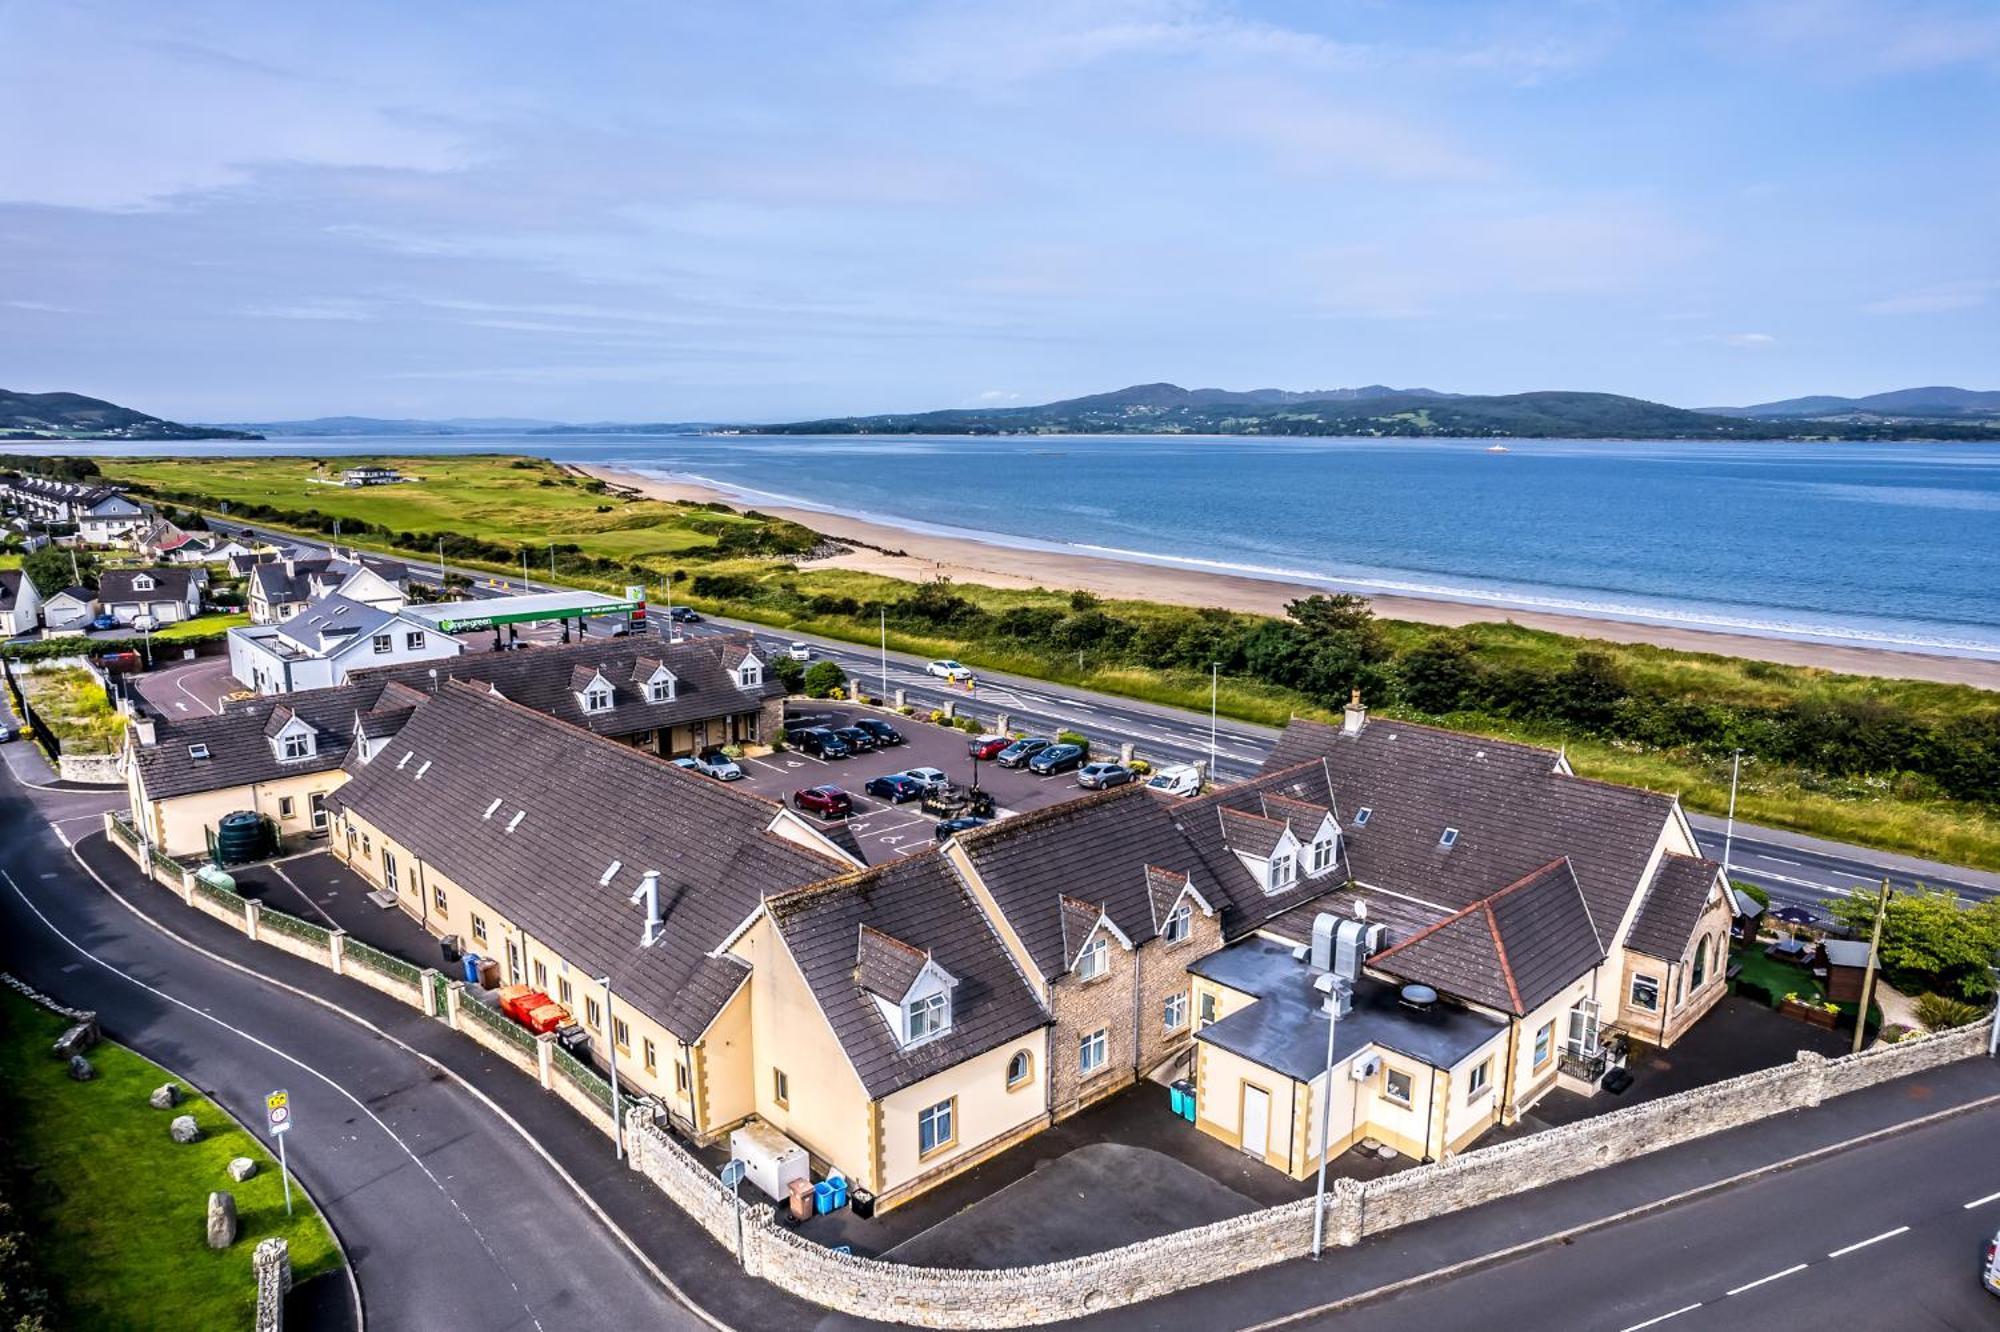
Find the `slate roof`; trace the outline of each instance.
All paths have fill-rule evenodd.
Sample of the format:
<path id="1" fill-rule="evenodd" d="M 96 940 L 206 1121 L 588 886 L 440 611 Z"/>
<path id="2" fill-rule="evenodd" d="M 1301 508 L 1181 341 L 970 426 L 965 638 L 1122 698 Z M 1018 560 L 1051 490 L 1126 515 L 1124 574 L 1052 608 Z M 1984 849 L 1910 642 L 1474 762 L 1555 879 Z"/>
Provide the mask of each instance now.
<path id="1" fill-rule="evenodd" d="M 1496 893 L 1391 946 L 1368 960 L 1368 966 L 1403 980 L 1429 985 L 1446 995 L 1518 1015 L 1526 1015 L 1605 958 L 1607 953 L 1566 858 L 1542 867 Z"/>
<path id="2" fill-rule="evenodd" d="M 338 806 L 367 820 L 590 975 L 610 974 L 617 993 L 686 1041 L 699 1037 L 741 983 L 748 969 L 738 958 L 708 956 L 765 900 L 854 868 L 831 849 L 818 852 L 769 830 L 782 805 L 686 771 L 636 749 L 588 733 L 472 684 L 452 681 L 416 708 L 393 741 L 368 763 L 349 756 L 350 780 L 338 794 Z M 654 947 L 642 946 L 643 910 L 627 900 L 649 870 L 658 871 L 663 930 Z M 852 967 L 854 935 L 845 934 L 843 964 Z M 607 885 L 600 880 L 615 861 L 619 867 Z"/>
<path id="3" fill-rule="evenodd" d="M 219 716 L 156 719 L 156 744 L 134 746 L 132 750 L 148 799 L 162 799 L 276 779 L 283 776 L 331 770 L 340 766 L 351 747 L 356 713 L 372 706 L 382 691 L 380 686 L 346 684 L 329 688 L 230 702 Z M 273 718 L 281 712 L 290 712 L 312 725 L 317 734 L 314 756 L 282 763 L 269 740 Z M 188 751 L 194 745 L 206 745 L 209 758 L 193 759 Z"/>
<path id="4" fill-rule="evenodd" d="M 276 627 L 280 634 L 319 653 L 329 653 L 342 646 L 369 639 L 384 626 L 400 619 L 399 612 L 387 610 L 337 594 L 331 594 L 311 602 Z"/>
<path id="5" fill-rule="evenodd" d="M 1064 894 L 1059 900 L 1059 909 L 1063 939 L 1063 961 L 1066 969 L 1074 966 L 1084 947 L 1105 917 L 1103 909 Z"/>
<path id="6" fill-rule="evenodd" d="M 860 925 L 855 966 L 855 979 L 861 988 L 892 1003 L 899 1003 L 915 983 L 930 959 L 926 952 L 892 937 L 864 922 Z"/>
<path id="7" fill-rule="evenodd" d="M 1223 834 L 1233 848 L 1256 858 L 1268 858 L 1280 842 L 1287 827 L 1284 821 L 1255 812 L 1223 806 L 1218 810 Z"/>
<path id="8" fill-rule="evenodd" d="M 20 595 L 20 589 L 24 583 L 32 588 L 33 584 L 20 569 L 0 570 L 0 611 L 10 610 L 14 607 Z"/>
<path id="9" fill-rule="evenodd" d="M 249 570 L 251 591 L 273 604 L 311 600 L 310 576 L 316 572 L 324 572 L 333 561 L 326 558 L 258 563 Z"/>
<path id="10" fill-rule="evenodd" d="M 1715 861 L 1670 854 L 1664 854 L 1628 934 L 1627 945 L 1645 955 L 1668 961 L 1677 961 L 1683 956 L 1722 867 Z"/>
<path id="11" fill-rule="evenodd" d="M 156 602 L 171 601 L 186 602 L 189 598 L 191 585 L 200 571 L 187 567 L 186 568 L 105 569 L 99 575 L 99 599 L 105 603 L 122 602 Z M 149 590 L 141 591 L 132 586 L 139 575 L 149 576 L 155 585 Z"/>
<path id="12" fill-rule="evenodd" d="M 1152 921 L 1156 932 L 1163 926 L 1170 912 L 1190 883 L 1187 874 L 1148 864 L 1143 868 L 1152 912 Z"/>
<path id="13" fill-rule="evenodd" d="M 1287 726 L 1266 772 L 1283 756 L 1322 760 L 1342 819 L 1344 849 L 1353 878 L 1453 910 L 1472 904 L 1554 860 L 1567 856 L 1594 917 L 1608 934 L 1624 919 L 1675 807 L 1674 797 L 1571 775 L 1559 769 L 1560 756 L 1552 751 L 1387 719 L 1369 721 L 1356 736 L 1339 728 L 1295 719 Z M 1445 849 L 1440 840 L 1446 828 L 1459 829 L 1453 847 Z M 1353 815 L 1364 806 L 1372 811 L 1366 826 L 1356 826 Z"/>
<path id="14" fill-rule="evenodd" d="M 880 1098 L 1046 1025 L 1050 1020 L 981 911 L 939 852 L 929 850 L 771 901 L 770 916 L 871 1098 Z M 944 1034 L 906 1050 L 857 976 L 857 937 L 864 926 L 926 952 L 957 981 L 952 994 L 951 1028 Z"/>
<path id="15" fill-rule="evenodd" d="M 658 637 L 636 636 L 616 639 L 594 639 L 562 646 L 541 646 L 508 653 L 471 652 L 442 661 L 365 668 L 353 673 L 356 678 L 403 681 L 425 687 L 431 668 L 450 678 L 494 685 L 507 698 L 601 735 L 622 736 L 754 711 L 768 699 L 783 697 L 786 687 L 773 677 L 754 690 L 740 689 L 722 663 L 722 650 L 709 638 L 670 643 Z M 613 706 L 604 712 L 584 713 L 575 695 L 585 671 L 601 671 L 613 688 Z M 651 671 L 636 676 L 635 663 L 641 659 L 662 661 L 677 680 L 671 702 L 648 703 L 643 683 Z"/>

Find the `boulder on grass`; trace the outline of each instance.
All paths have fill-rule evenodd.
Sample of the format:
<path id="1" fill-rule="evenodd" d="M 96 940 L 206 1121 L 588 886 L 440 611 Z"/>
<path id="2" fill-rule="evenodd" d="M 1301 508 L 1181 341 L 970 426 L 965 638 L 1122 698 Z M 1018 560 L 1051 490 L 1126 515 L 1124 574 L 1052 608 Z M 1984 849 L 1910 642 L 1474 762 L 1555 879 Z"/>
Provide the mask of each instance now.
<path id="1" fill-rule="evenodd" d="M 167 1083 L 154 1090 L 149 1097 L 149 1104 L 155 1109 L 172 1109 L 179 1103 L 180 1093 L 177 1084 Z"/>
<path id="2" fill-rule="evenodd" d="M 89 1060 L 81 1054 L 72 1056 L 69 1062 L 68 1075 L 74 1081 L 85 1082 L 93 1079 L 96 1075 L 95 1069 Z"/>
<path id="3" fill-rule="evenodd" d="M 251 1178 L 258 1172 L 258 1163 L 249 1157 L 238 1157 L 232 1159 L 226 1167 L 228 1175 L 233 1181 L 242 1182 Z"/>
<path id="4" fill-rule="evenodd" d="M 225 1249 L 235 1242 L 238 1232 L 238 1218 L 235 1200 L 232 1193 L 225 1191 L 210 1192 L 208 1200 L 206 1227 L 206 1241 L 209 1248 L 218 1250 Z"/>
<path id="5" fill-rule="evenodd" d="M 184 1114 L 176 1117 L 170 1124 L 170 1134 L 174 1142 L 186 1144 L 198 1141 L 202 1135 L 200 1128 L 193 1116 Z"/>
<path id="6" fill-rule="evenodd" d="M 95 1015 L 87 1015 L 84 1019 L 67 1028 L 54 1044 L 52 1050 L 56 1057 L 66 1059 L 73 1057 L 92 1047 L 100 1037 Z"/>

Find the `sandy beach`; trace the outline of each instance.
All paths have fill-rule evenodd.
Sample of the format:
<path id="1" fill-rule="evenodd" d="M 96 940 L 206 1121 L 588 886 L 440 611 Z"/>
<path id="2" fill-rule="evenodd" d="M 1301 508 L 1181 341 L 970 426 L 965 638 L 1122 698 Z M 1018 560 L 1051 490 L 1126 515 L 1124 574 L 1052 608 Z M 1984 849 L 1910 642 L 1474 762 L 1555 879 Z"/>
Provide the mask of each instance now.
<path id="1" fill-rule="evenodd" d="M 1282 615 L 1289 600 L 1326 589 L 1258 578 L 1165 567 L 1084 553 L 1027 549 L 916 532 L 826 512 L 759 504 L 758 510 L 789 519 L 856 548 L 847 554 L 801 567 L 860 570 L 914 582 L 937 578 L 1009 588 L 1083 589 L 1104 597 Z M 1503 622 L 1565 635 L 1822 668 L 1847 674 L 1916 679 L 2000 690 L 2000 663 L 1929 654 L 1791 640 L 1399 596 L 1373 596 L 1372 607 L 1383 618 L 1442 625 Z M 658 479 L 610 467 L 574 465 L 576 470 L 656 499 L 747 506 L 742 499 L 704 485 Z"/>

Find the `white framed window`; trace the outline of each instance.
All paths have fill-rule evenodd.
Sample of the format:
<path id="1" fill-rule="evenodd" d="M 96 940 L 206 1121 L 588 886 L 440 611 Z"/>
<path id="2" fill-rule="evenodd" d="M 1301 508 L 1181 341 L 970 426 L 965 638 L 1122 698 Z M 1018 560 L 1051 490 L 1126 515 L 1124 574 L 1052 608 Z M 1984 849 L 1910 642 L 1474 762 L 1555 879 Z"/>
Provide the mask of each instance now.
<path id="1" fill-rule="evenodd" d="M 1094 980 L 1108 972 L 1109 941 L 1101 932 L 1087 944 L 1080 954 L 1074 969 L 1079 980 L 1086 981 Z"/>
<path id="2" fill-rule="evenodd" d="M 1202 1025 L 1207 1025 L 1216 1021 L 1216 997 L 1214 993 L 1204 991 L 1199 996 L 1199 1019 Z"/>
<path id="3" fill-rule="evenodd" d="M 1412 1104 L 1413 1083 L 1411 1075 L 1401 1070 L 1391 1067 L 1385 1069 L 1384 1097 L 1406 1108 Z"/>
<path id="4" fill-rule="evenodd" d="M 406 649 L 413 652 L 424 650 L 426 642 L 426 636 L 424 632 L 419 630 L 412 630 L 407 632 L 405 637 Z"/>
<path id="5" fill-rule="evenodd" d="M 397 891 L 398 885 L 398 868 L 396 858 L 393 853 L 385 849 L 383 861 L 384 885 L 391 892 Z"/>
<path id="6" fill-rule="evenodd" d="M 1635 975 L 1631 983 L 1630 1000 L 1634 1007 L 1650 1012 L 1658 1010 L 1660 1001 L 1660 984 L 1657 978 L 1645 975 Z"/>
<path id="7" fill-rule="evenodd" d="M 593 1029 L 601 1027 L 602 1011 L 599 1002 L 593 997 L 586 996 L 585 1004 L 586 1012 L 586 1024 Z"/>
<path id="8" fill-rule="evenodd" d="M 919 1156 L 927 1156 L 954 1145 L 956 1141 L 955 1130 L 955 1097 L 922 1110 L 919 1115 Z"/>
<path id="9" fill-rule="evenodd" d="M 1491 1081 L 1492 1061 L 1490 1057 L 1472 1070 L 1467 1086 L 1466 1098 L 1468 1102 L 1479 1097 L 1491 1089 Z"/>
<path id="10" fill-rule="evenodd" d="M 747 689 L 759 687 L 762 682 L 762 665 L 754 662 L 746 662 L 739 668 L 738 675 L 739 688 Z"/>
<path id="11" fill-rule="evenodd" d="M 379 633 L 372 636 L 372 651 L 377 654 L 390 654 L 393 650 L 393 635 L 389 633 Z"/>
<path id="12" fill-rule="evenodd" d="M 1174 993 L 1165 997 L 1163 1008 L 1163 1028 L 1168 1031 L 1176 1031 L 1185 1026 L 1187 1021 L 1187 995 L 1183 993 Z"/>
<path id="13" fill-rule="evenodd" d="M 1310 846 L 1310 874 L 1314 876 L 1326 873 L 1333 868 L 1336 856 L 1337 840 L 1331 836 L 1325 836 L 1314 841 Z"/>
<path id="14" fill-rule="evenodd" d="M 941 991 L 910 1002 L 906 1007 L 906 1043 L 914 1043 L 940 1034 L 950 1027 L 949 997 Z"/>
<path id="15" fill-rule="evenodd" d="M 1296 879 L 1296 863 L 1294 857 L 1288 853 L 1274 855 L 1269 862 L 1267 890 L 1274 892 L 1290 886 Z"/>
<path id="16" fill-rule="evenodd" d="M 612 703 L 612 696 L 610 690 L 594 686 L 584 693 L 584 711 L 592 713 L 610 710 Z"/>
<path id="17" fill-rule="evenodd" d="M 311 737 L 301 732 L 294 731 L 283 736 L 283 759 L 287 761 L 300 760 L 311 756 Z"/>
<path id="18" fill-rule="evenodd" d="M 650 1075 L 657 1075 L 657 1053 L 654 1041 L 649 1038 L 642 1038 L 642 1061 L 644 1070 Z"/>
<path id="19" fill-rule="evenodd" d="M 548 975 L 546 963 L 540 960 L 535 960 L 532 965 L 533 974 L 536 987 L 546 992 L 548 981 Z"/>
<path id="20" fill-rule="evenodd" d="M 1554 1021 L 1542 1025 L 1536 1033 L 1533 1050 L 1533 1067 L 1538 1070 L 1547 1064 L 1553 1052 L 1553 1039 Z"/>
<path id="21" fill-rule="evenodd" d="M 650 682 L 647 688 L 647 698 L 650 703 L 658 704 L 674 701 L 673 685 L 671 681 L 662 679 Z"/>
<path id="22" fill-rule="evenodd" d="M 1094 1032 L 1079 1037 L 1078 1071 L 1080 1076 L 1088 1077 L 1104 1067 L 1108 1059 L 1108 1035 L 1106 1029 L 1100 1028 Z"/>
<path id="23" fill-rule="evenodd" d="M 1030 1052 L 1026 1049 L 1015 1052 L 1010 1058 L 1006 1073 L 1006 1084 L 1009 1090 L 1017 1089 L 1028 1082 L 1032 1074 L 1032 1057 Z"/>
<path id="24" fill-rule="evenodd" d="M 448 896 L 445 887 L 433 883 L 433 903 L 436 910 L 441 913 L 449 913 Z"/>
<path id="25" fill-rule="evenodd" d="M 1188 938 L 1191 932 L 1192 904 L 1183 900 L 1170 913 L 1161 932 L 1163 940 L 1170 944 L 1180 942 Z"/>
<path id="26" fill-rule="evenodd" d="M 1582 1057 L 1591 1057 L 1599 1052 L 1598 1019 L 1598 1006 L 1596 1000 L 1586 999 L 1569 1012 L 1566 1045 L 1572 1054 Z"/>
<path id="27" fill-rule="evenodd" d="M 618 1049 L 628 1054 L 630 1050 L 630 1031 L 628 1021 L 614 1017 L 612 1022 L 613 1030 L 613 1039 Z"/>
<path id="28" fill-rule="evenodd" d="M 470 916 L 471 933 L 473 938 L 482 943 L 486 942 L 488 938 L 487 923 L 481 915 L 475 913 Z"/>

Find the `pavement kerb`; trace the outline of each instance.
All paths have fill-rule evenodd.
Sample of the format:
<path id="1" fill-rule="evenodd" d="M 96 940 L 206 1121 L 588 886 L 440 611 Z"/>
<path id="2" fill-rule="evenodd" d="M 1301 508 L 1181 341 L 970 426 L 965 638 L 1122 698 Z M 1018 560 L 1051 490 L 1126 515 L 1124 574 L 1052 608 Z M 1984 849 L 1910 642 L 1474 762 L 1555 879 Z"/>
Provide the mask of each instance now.
<path id="1" fill-rule="evenodd" d="M 1538 1250 L 1566 1243 L 1577 1237 L 1632 1220 L 1761 1178 L 1851 1150 L 1888 1136 L 1915 1129 L 2000 1103 L 2000 1093 L 1994 1093 L 1913 1119 L 1894 1124 L 1654 1200 L 1548 1234 L 1259 1323 L 1245 1326 L 1237 1332 L 1267 1332 L 1392 1297 L 1409 1289 L 1437 1280 L 1446 1280 Z"/>
<path id="2" fill-rule="evenodd" d="M 201 956 L 315 1004 L 364 1029 L 436 1070 L 484 1106 L 545 1162 L 636 1262 L 685 1308 L 719 1332 L 736 1331 L 695 1302 L 682 1287 L 673 1281 L 631 1238 L 534 1136 L 526 1131 L 504 1108 L 445 1064 L 410 1045 L 389 1032 L 327 1000 L 229 959 L 179 934 L 144 911 L 108 883 L 72 845 L 71 854 L 84 871 L 126 910 L 154 929 Z"/>

